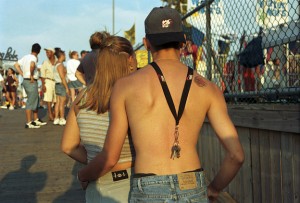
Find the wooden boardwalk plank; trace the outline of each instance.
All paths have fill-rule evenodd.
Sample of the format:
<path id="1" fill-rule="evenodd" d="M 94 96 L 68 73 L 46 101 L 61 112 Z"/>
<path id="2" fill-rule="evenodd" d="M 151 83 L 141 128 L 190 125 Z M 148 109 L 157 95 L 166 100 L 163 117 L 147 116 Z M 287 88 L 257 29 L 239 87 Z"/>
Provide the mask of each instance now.
<path id="1" fill-rule="evenodd" d="M 80 185 L 76 180 L 75 176 L 76 172 L 81 166 L 60 151 L 60 144 L 63 127 L 59 126 L 54 126 L 51 122 L 39 129 L 25 129 L 25 112 L 21 109 L 17 109 L 12 111 L 0 109 L 0 157 L 1 161 L 0 168 L 0 202 L 11 203 L 47 203 L 51 202 L 56 203 L 70 202 L 75 203 L 84 202 L 84 191 L 81 190 Z M 39 116 L 43 117 L 46 115 L 46 111 L 42 108 Z"/>

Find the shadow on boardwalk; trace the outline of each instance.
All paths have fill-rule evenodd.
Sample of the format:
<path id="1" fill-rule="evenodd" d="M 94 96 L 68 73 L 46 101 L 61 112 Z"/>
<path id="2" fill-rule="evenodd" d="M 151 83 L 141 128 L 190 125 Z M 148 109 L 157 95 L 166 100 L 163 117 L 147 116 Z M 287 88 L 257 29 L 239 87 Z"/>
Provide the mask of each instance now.
<path id="1" fill-rule="evenodd" d="M 60 151 L 60 143 L 63 130 L 63 126 L 54 126 L 51 122 L 39 129 L 25 129 L 25 113 L 23 109 L 18 109 L 11 111 L 4 109 L 0 109 L 0 158 L 1 162 L 0 167 L 0 203 L 66 203 L 70 202 L 75 203 L 80 203 L 84 202 L 84 191 L 81 190 L 80 185 L 76 179 L 76 172 L 81 166 Z M 46 110 L 42 109 L 39 113 L 39 117 L 46 119 Z"/>

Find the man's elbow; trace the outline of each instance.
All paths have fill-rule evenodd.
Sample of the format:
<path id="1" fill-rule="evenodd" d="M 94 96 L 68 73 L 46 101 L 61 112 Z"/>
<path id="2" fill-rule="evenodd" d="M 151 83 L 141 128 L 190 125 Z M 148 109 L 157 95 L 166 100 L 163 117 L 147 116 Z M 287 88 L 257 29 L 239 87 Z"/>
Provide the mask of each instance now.
<path id="1" fill-rule="evenodd" d="M 244 154 L 243 150 L 239 150 L 234 153 L 230 153 L 230 159 L 236 164 L 241 166 L 244 162 L 245 157 Z"/>

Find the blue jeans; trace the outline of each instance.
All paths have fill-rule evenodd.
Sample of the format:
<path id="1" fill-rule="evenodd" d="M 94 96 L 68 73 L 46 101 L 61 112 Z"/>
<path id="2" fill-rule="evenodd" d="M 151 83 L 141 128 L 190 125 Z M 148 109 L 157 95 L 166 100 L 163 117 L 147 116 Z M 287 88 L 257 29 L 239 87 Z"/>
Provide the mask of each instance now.
<path id="1" fill-rule="evenodd" d="M 190 188 L 183 188 L 182 183 L 178 175 L 181 174 L 169 175 L 156 175 L 137 178 L 134 178 L 131 187 L 130 199 L 129 203 L 141 203 L 145 202 L 166 203 L 173 203 L 177 202 L 182 203 L 208 203 L 207 188 L 205 179 L 205 175 L 203 171 L 199 172 L 195 172 L 181 173 L 184 174 L 192 175 L 192 177 L 195 177 L 195 181 Z"/>

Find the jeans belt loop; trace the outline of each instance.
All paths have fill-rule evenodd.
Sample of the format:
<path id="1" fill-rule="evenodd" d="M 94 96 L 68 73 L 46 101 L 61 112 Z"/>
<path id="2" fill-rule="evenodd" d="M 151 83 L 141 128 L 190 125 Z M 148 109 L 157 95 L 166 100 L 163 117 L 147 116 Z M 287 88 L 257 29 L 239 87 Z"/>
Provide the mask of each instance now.
<path id="1" fill-rule="evenodd" d="M 138 178 L 137 183 L 139 191 L 143 192 L 141 181 L 142 178 Z"/>
<path id="2" fill-rule="evenodd" d="M 174 181 L 173 176 L 169 176 L 171 188 L 174 189 L 175 189 Z"/>

